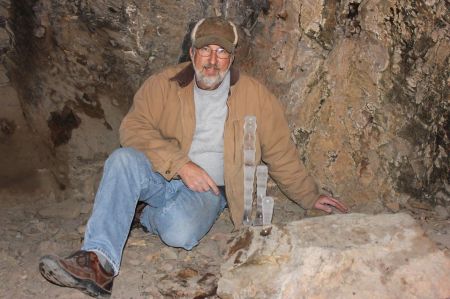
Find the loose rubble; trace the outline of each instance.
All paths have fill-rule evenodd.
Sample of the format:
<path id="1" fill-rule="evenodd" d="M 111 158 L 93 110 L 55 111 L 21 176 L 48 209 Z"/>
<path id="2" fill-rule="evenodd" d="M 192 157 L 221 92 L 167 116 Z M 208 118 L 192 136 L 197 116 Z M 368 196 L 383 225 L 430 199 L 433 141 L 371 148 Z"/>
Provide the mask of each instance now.
<path id="1" fill-rule="evenodd" d="M 141 229 L 132 230 L 125 250 L 120 275 L 115 279 L 112 298 L 218 298 L 217 289 L 221 276 L 220 268 L 225 262 L 235 239 L 241 232 L 233 230 L 227 208 L 206 236 L 192 251 L 167 247 L 156 236 L 147 234 Z M 57 214 L 42 216 L 39 212 L 52 204 L 59 204 L 55 198 L 33 195 L 26 197 L 1 192 L 0 211 L 0 223 L 2 239 L 0 241 L 0 278 L 2 282 L 0 289 L 0 298 L 88 298 L 76 290 L 58 287 L 47 282 L 38 272 L 38 260 L 42 255 L 53 253 L 65 256 L 78 249 L 82 243 L 84 228 L 90 213 L 80 213 L 74 217 L 67 218 Z M 401 212 L 412 215 L 447 257 L 450 253 L 450 218 L 442 219 L 434 211 L 415 209 L 411 210 L 402 209 Z M 302 209 L 288 200 L 275 190 L 271 189 L 269 194 L 275 196 L 277 200 L 275 207 L 273 224 L 282 227 L 292 222 L 301 220 L 320 223 L 324 218 L 324 225 L 329 221 L 327 217 L 317 218 L 306 217 Z M 305 240 L 305 234 L 298 234 L 298 242 Z M 338 225 L 341 215 L 334 215 L 334 220 Z M 92 201 L 83 201 L 79 203 L 92 206 Z M 335 235 L 343 232 L 335 231 Z"/>

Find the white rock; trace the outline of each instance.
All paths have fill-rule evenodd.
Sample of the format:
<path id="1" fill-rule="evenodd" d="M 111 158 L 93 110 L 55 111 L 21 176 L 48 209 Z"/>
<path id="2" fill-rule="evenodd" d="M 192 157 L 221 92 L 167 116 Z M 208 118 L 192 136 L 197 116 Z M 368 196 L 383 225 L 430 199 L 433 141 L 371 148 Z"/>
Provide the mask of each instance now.
<path id="1" fill-rule="evenodd" d="M 289 224 L 284 227 L 273 226 L 270 235 L 260 236 L 260 228 L 251 228 L 241 233 L 231 245 L 227 261 L 221 267 L 221 279 L 219 280 L 217 293 L 222 299 L 233 298 L 448 298 L 450 294 L 450 258 L 446 256 L 424 234 L 422 230 L 409 215 L 403 214 L 378 215 L 372 216 L 361 214 L 346 214 L 311 218 Z"/>
<path id="2" fill-rule="evenodd" d="M 80 225 L 77 229 L 78 233 L 82 234 L 83 236 L 86 230 L 86 225 L 84 224 L 82 225 Z"/>

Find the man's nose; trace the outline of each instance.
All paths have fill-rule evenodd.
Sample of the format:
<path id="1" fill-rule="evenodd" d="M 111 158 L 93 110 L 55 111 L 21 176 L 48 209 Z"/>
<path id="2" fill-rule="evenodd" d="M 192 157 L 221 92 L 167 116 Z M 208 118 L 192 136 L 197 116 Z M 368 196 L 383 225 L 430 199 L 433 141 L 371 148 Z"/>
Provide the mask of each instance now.
<path id="1" fill-rule="evenodd" d="M 209 62 L 212 64 L 216 64 L 217 60 L 217 52 L 215 51 L 211 51 L 211 54 L 209 58 Z"/>

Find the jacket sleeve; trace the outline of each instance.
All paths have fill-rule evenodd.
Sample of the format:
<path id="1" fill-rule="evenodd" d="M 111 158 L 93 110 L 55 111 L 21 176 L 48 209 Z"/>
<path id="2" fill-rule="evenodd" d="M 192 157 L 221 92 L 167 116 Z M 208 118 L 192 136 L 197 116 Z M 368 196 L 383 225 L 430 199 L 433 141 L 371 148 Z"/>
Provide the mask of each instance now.
<path id="1" fill-rule="evenodd" d="M 269 173 L 283 192 L 291 199 L 306 209 L 311 209 L 319 196 L 318 186 L 314 180 L 308 173 L 298 155 L 295 145 L 291 139 L 289 127 L 281 105 L 278 100 L 265 87 L 260 86 L 260 97 L 262 99 L 262 109 L 261 113 L 262 117 L 258 124 L 258 130 L 260 127 L 260 133 L 262 160 L 268 165 Z"/>
<path id="2" fill-rule="evenodd" d="M 187 154 L 182 152 L 178 141 L 174 139 L 168 139 L 163 136 L 158 128 L 161 116 L 163 112 L 165 96 L 163 90 L 168 90 L 161 87 L 161 81 L 154 77 L 150 77 L 141 87 L 134 96 L 133 103 L 129 111 L 122 121 L 119 131 L 122 146 L 134 148 L 144 153 L 149 159 L 152 164 L 153 170 L 161 174 L 168 180 L 172 179 L 179 169 L 189 161 Z"/>

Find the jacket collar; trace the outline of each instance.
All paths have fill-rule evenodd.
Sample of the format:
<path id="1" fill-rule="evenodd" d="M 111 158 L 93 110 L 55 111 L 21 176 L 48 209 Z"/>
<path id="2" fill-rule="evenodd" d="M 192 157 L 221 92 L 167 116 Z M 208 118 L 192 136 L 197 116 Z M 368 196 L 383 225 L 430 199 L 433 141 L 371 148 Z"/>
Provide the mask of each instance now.
<path id="1" fill-rule="evenodd" d="M 179 86 L 183 88 L 189 85 L 194 78 L 195 74 L 195 72 L 192 63 L 190 63 L 174 76 L 169 80 L 172 81 L 176 81 L 179 85 Z M 231 65 L 230 70 L 230 86 L 233 86 L 239 80 L 240 74 L 238 69 Z"/>

